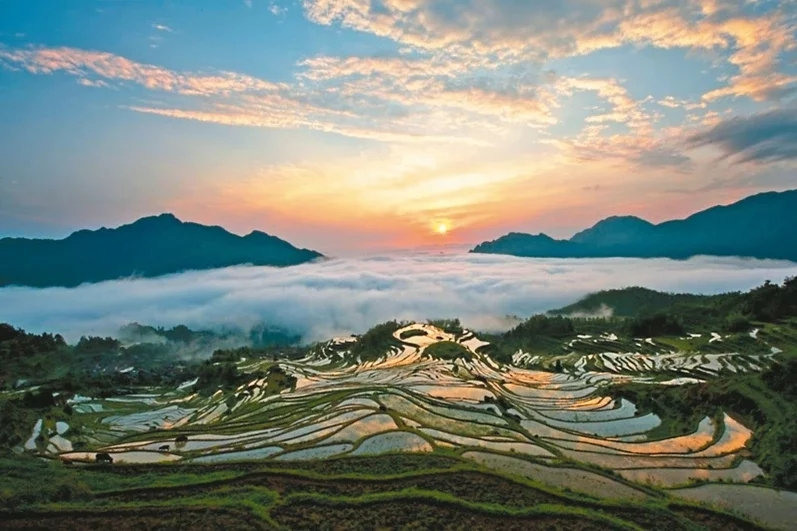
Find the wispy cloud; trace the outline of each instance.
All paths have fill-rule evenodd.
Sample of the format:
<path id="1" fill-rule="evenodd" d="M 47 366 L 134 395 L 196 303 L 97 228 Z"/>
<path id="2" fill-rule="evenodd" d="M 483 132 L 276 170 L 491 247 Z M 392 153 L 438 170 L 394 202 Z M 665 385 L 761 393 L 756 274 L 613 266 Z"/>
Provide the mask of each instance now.
<path id="1" fill-rule="evenodd" d="M 81 86 L 100 88 L 108 88 L 108 83 L 100 79 L 79 78 L 78 82 Z"/>
<path id="2" fill-rule="evenodd" d="M 611 105 L 613 109 L 609 112 L 590 116 L 586 118 L 586 122 L 596 124 L 611 122 L 624 123 L 633 128 L 640 128 L 647 127 L 650 123 L 650 118 L 642 109 L 639 102 L 633 99 L 625 88 L 616 79 L 608 79 L 582 77 L 578 78 L 563 78 L 557 81 L 558 90 L 564 94 L 571 95 L 573 91 L 592 91 Z"/>
<path id="3" fill-rule="evenodd" d="M 200 108 L 163 108 L 132 105 L 130 109 L 151 114 L 231 125 L 283 128 L 304 128 L 387 142 L 458 142 L 485 146 L 490 143 L 469 134 L 489 127 L 489 122 L 482 116 L 505 112 L 508 106 L 519 112 L 505 114 L 510 119 L 545 120 L 545 105 L 535 100 L 528 101 L 517 94 L 497 92 L 477 88 L 442 91 L 436 96 L 419 94 L 416 98 L 419 102 L 426 101 L 428 109 L 411 113 L 400 112 L 391 117 L 380 110 L 384 102 L 376 89 L 367 94 L 364 86 L 358 92 L 353 82 L 349 88 L 350 93 L 344 96 L 334 87 L 278 83 L 233 72 L 200 73 L 175 71 L 158 66 L 141 63 L 111 53 L 68 48 L 35 48 L 14 50 L 0 49 L 0 62 L 36 74 L 66 73 L 78 77 L 84 85 L 98 86 L 102 83 L 132 83 L 147 89 L 203 98 Z M 452 116 L 453 110 L 469 109 L 473 116 Z"/>
<path id="4" fill-rule="evenodd" d="M 185 72 L 176 72 L 162 67 L 136 62 L 111 53 L 64 47 L 60 48 L 33 48 L 21 50 L 12 50 L 0 48 L 0 62 L 24 69 L 33 74 L 50 74 L 61 72 L 76 76 L 81 79 L 113 81 L 134 83 L 150 90 L 172 92 L 189 96 L 209 96 L 251 92 L 270 92 L 278 89 L 278 85 L 264 80 L 245 75 L 229 72 L 219 72 L 211 75 Z"/>
<path id="5" fill-rule="evenodd" d="M 228 105 L 218 105 L 210 110 L 193 110 L 135 106 L 127 107 L 133 111 L 161 116 L 234 126 L 281 128 L 304 128 L 313 130 L 340 134 L 346 136 L 383 142 L 412 143 L 463 143 L 482 146 L 490 145 L 483 141 L 455 136 L 436 135 L 420 131 L 415 134 L 403 131 L 392 131 L 386 128 L 370 128 L 353 126 L 321 120 L 320 116 L 328 112 L 323 109 L 316 109 L 319 114 L 312 116 L 313 108 L 276 96 L 271 98 L 260 98 L 258 102 L 252 105 L 240 107 Z"/>
<path id="6" fill-rule="evenodd" d="M 273 0 L 269 3 L 269 11 L 275 16 L 282 16 L 286 14 L 288 10 L 288 8 L 280 4 Z"/>
<path id="7" fill-rule="evenodd" d="M 173 29 L 166 25 L 156 23 L 152 25 L 153 29 L 164 32 L 173 33 Z"/>

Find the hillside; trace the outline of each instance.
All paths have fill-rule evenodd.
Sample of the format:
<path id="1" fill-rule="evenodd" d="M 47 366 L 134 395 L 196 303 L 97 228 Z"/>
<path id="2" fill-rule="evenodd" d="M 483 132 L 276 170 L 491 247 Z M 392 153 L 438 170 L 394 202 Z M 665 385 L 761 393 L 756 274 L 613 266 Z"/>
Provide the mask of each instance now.
<path id="1" fill-rule="evenodd" d="M 201 270 L 245 264 L 264 266 L 287 266 L 300 264 L 321 257 L 320 253 L 310 250 L 297 248 L 285 241 L 262 232 L 255 231 L 243 237 L 233 234 L 218 226 L 208 226 L 182 221 L 169 213 L 140 219 L 136 222 L 113 229 L 81 230 L 62 240 L 11 238 L 0 239 L 0 286 L 17 285 L 40 287 L 59 286 L 70 287 L 89 282 L 97 282 L 134 276 L 151 277 L 191 270 Z"/>
<path id="2" fill-rule="evenodd" d="M 146 371 L 118 369 L 117 351 L 101 352 L 113 339 L 82 339 L 99 349 L 65 345 L 59 336 L 38 336 L 0 325 L 0 354 L 22 351 L 12 345 L 38 350 L 84 351 L 95 363 L 58 378 L 36 378 L 0 395 L 0 470 L 0 512 L 7 529 L 114 527 L 118 529 L 182 528 L 201 518 L 199 529 L 461 529 L 460 521 L 472 529 L 561 529 L 742 530 L 791 529 L 797 514 L 797 494 L 772 488 L 795 489 L 797 463 L 791 457 L 796 427 L 797 328 L 793 322 L 761 323 L 756 333 L 724 334 L 720 338 L 653 336 L 643 341 L 627 334 L 621 320 L 603 322 L 606 332 L 585 335 L 582 321 L 536 316 L 499 338 L 520 347 L 504 362 L 485 336 L 451 325 L 451 333 L 430 323 L 383 323 L 360 337 L 344 337 L 309 346 L 287 357 L 281 349 L 215 351 L 208 361 L 162 362 Z M 547 352 L 526 351 L 523 343 L 543 333 L 552 342 Z M 188 329 L 154 330 L 182 342 Z"/>
<path id="3" fill-rule="evenodd" d="M 772 192 L 755 195 L 728 206 L 717 206 L 695 214 L 685 219 L 669 221 L 656 225 L 632 216 L 608 218 L 566 240 L 556 240 L 544 234 L 534 235 L 518 233 L 510 233 L 495 240 L 480 244 L 471 251 L 475 253 L 504 254 L 525 257 L 575 258 L 596 257 L 629 257 L 648 258 L 661 257 L 684 259 L 697 255 L 738 256 L 766 259 L 797 260 L 797 240 L 793 237 L 797 229 L 797 190 L 778 193 Z"/>
<path id="4" fill-rule="evenodd" d="M 383 323 L 362 334 L 304 346 L 219 349 L 209 356 L 176 360 L 162 349 L 208 339 L 214 334 L 181 326 L 168 329 L 132 324 L 121 331 L 128 339 L 161 338 L 168 343 L 121 344 L 114 338 L 89 337 L 69 346 L 60 335 L 27 333 L 10 325 L 0 325 L 0 366 L 9 372 L 0 387 L 0 512 L 6 529 L 89 529 L 105 526 L 128 529 L 191 528 L 201 518 L 199 529 L 462 529 L 512 529 L 791 530 L 797 517 L 797 437 L 797 279 L 781 284 L 768 283 L 749 292 L 708 297 L 665 294 L 639 288 L 603 292 L 590 297 L 579 308 L 612 304 L 629 317 L 590 319 L 536 315 L 503 334 L 488 335 L 464 329 L 458 320 Z M 737 330 L 714 328 L 714 320 L 733 315 L 752 320 Z M 694 323 L 678 315 L 646 317 L 641 311 L 670 311 L 689 305 Z"/>
<path id="5" fill-rule="evenodd" d="M 669 312 L 687 306 L 700 307 L 704 313 L 708 307 L 737 302 L 743 299 L 739 294 L 734 293 L 715 295 L 700 295 L 684 293 L 665 293 L 641 287 L 631 287 L 629 288 L 601 291 L 589 295 L 577 302 L 557 310 L 549 312 L 554 315 L 581 315 L 588 316 L 606 313 L 606 309 L 610 310 L 613 317 L 631 317 L 659 312 Z"/>

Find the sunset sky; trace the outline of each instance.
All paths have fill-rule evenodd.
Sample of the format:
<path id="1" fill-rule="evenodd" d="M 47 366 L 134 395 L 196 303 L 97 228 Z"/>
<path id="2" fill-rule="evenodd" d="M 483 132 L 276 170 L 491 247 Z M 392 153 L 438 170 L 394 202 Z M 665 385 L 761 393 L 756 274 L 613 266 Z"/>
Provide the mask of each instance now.
<path id="1" fill-rule="evenodd" d="M 566 236 L 612 214 L 633 214 L 658 222 L 761 191 L 797 188 L 797 0 L 185 0 L 0 0 L 0 235 L 63 237 L 77 228 L 120 225 L 146 215 L 172 211 L 181 219 L 221 225 L 240 234 L 256 228 L 332 255 L 418 246 L 439 246 L 493 239 L 510 230 Z"/>

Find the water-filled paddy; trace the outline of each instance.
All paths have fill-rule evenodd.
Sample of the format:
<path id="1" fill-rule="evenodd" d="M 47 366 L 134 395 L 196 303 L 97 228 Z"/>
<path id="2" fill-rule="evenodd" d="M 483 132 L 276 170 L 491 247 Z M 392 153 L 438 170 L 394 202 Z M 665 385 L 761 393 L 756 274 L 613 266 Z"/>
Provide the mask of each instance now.
<path id="1" fill-rule="evenodd" d="M 430 452 L 434 449 L 425 439 L 413 433 L 400 431 L 379 434 L 364 440 L 357 449 L 352 452 L 352 455 L 375 455 L 394 452 L 404 452 L 421 453 Z"/>
<path id="2" fill-rule="evenodd" d="M 239 461 L 254 460 L 264 459 L 281 452 L 283 448 L 276 446 L 266 447 L 242 451 L 237 451 L 206 455 L 192 459 L 191 462 L 200 463 L 215 463 Z"/>
<path id="3" fill-rule="evenodd" d="M 268 380 L 261 373 L 231 392 L 220 391 L 202 397 L 186 382 L 171 390 L 99 400 L 74 396 L 74 409 L 85 408 L 73 421 L 33 425 L 25 449 L 30 452 L 44 451 L 68 459 L 94 461 L 96 451 L 108 451 L 118 463 L 190 462 L 211 464 L 238 461 L 302 461 L 392 453 L 465 452 L 466 457 L 496 470 L 523 475 L 552 486 L 577 488 L 594 496 L 641 498 L 644 494 L 625 483 L 577 466 L 596 465 L 617 471 L 630 480 L 667 486 L 683 484 L 691 479 L 748 481 L 760 475 L 760 469 L 743 452 L 753 433 L 727 414 L 719 424 L 706 417 L 689 434 L 651 440 L 662 419 L 626 399 L 614 400 L 606 395 L 605 386 L 614 382 L 633 381 L 653 385 L 680 385 L 694 380 L 693 376 L 659 376 L 656 371 L 677 369 L 706 378 L 719 371 L 751 370 L 748 358 L 726 354 L 697 355 L 663 351 L 654 355 L 657 346 L 640 340 L 645 352 L 572 355 L 561 373 L 533 369 L 534 356 L 516 355 L 527 367 L 501 365 L 489 357 L 485 343 L 470 331 L 456 336 L 429 325 L 413 325 L 393 334 L 401 344 L 390 346 L 384 354 L 364 362 L 347 356 L 349 340 L 323 346 L 300 361 L 279 361 L 280 370 L 297 378 L 297 386 L 274 395 L 264 391 Z M 459 341 L 467 350 L 467 357 L 447 360 L 424 355 L 424 349 L 439 341 Z M 616 346 L 617 338 L 608 335 L 578 339 L 607 349 Z M 72 452 L 73 434 L 80 434 L 91 451 Z M 240 362 L 239 370 L 260 370 L 265 362 Z M 565 460 L 572 466 L 555 468 L 541 463 L 560 463 Z M 81 418 L 91 418 L 91 424 L 75 430 Z"/>
<path id="4" fill-rule="evenodd" d="M 647 469 L 643 468 L 632 470 L 620 470 L 620 474 L 627 479 L 641 483 L 647 483 L 664 487 L 674 487 L 684 485 L 696 480 L 709 481 L 723 481 L 745 483 L 763 475 L 763 472 L 757 464 L 748 460 L 743 460 L 736 467 L 728 468 L 708 468 L 704 467 L 696 468 L 659 468 Z"/>
<path id="5" fill-rule="evenodd" d="M 350 444 L 333 444 L 335 445 L 322 446 L 289 452 L 278 456 L 274 459 L 282 461 L 299 461 L 323 459 L 329 457 L 336 456 L 350 451 L 354 446 Z"/>

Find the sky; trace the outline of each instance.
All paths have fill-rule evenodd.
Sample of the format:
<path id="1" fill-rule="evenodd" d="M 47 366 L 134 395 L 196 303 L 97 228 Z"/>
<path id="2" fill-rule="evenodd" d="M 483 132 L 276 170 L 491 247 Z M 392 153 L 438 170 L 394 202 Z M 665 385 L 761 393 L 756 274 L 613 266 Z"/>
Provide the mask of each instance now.
<path id="1" fill-rule="evenodd" d="M 513 230 L 565 237 L 610 215 L 636 215 L 657 223 L 763 191 L 797 188 L 797 0 L 253 0 L 76 0 L 0 0 L 0 236 L 63 237 L 75 229 L 118 225 L 161 212 L 171 212 L 182 219 L 223 226 L 241 235 L 257 228 L 330 255 L 477 243 Z"/>

